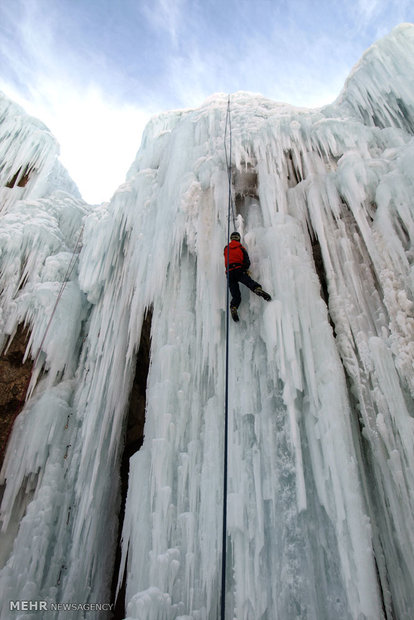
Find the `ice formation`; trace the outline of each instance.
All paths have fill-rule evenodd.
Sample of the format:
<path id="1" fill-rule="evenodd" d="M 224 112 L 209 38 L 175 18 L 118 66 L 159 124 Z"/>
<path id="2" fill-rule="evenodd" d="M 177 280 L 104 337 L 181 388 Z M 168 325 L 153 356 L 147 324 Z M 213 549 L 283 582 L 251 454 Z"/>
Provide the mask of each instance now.
<path id="1" fill-rule="evenodd" d="M 22 200 L 28 197 L 37 198 L 50 193 L 55 189 L 65 190 L 80 199 L 80 195 L 76 186 L 58 160 L 59 147 L 55 139 L 46 126 L 34 117 L 30 117 L 17 105 L 9 100 L 0 91 L 0 212 L 4 212 L 18 200 Z"/>
<path id="2" fill-rule="evenodd" d="M 229 443 L 226 617 L 239 620 L 407 619 L 414 617 L 414 355 L 413 203 L 414 187 L 414 27 L 405 23 L 369 49 L 354 69 L 336 103 L 317 110 L 299 109 L 244 92 L 231 95 L 233 191 L 238 227 L 252 259 L 252 274 L 274 297 L 268 304 L 244 290 L 239 324 L 230 324 Z M 3 466 L 1 618 L 10 618 L 9 601 L 17 599 L 89 603 L 110 602 L 119 506 L 119 471 L 126 415 L 144 317 L 152 312 L 150 366 L 147 378 L 145 440 L 131 459 L 117 590 L 125 579 L 125 617 L 129 620 L 217 620 L 220 603 L 226 298 L 222 251 L 227 237 L 227 177 L 223 139 L 228 95 L 211 96 L 200 108 L 166 113 L 151 120 L 126 180 L 109 203 L 90 209 L 64 191 L 7 203 L 0 224 L 3 346 L 23 321 L 31 327 L 28 355 L 36 359 L 34 378 L 41 377 L 16 422 Z M 7 178 L 31 161 L 38 170 L 52 166 L 54 142 L 40 130 L 26 138 L 24 121 L 21 133 L 11 136 Z M 83 245 L 45 340 L 41 340 L 81 229 Z M 84 611 L 84 618 L 102 618 L 102 612 Z M 67 612 L 56 611 L 46 617 L 67 619 Z"/>

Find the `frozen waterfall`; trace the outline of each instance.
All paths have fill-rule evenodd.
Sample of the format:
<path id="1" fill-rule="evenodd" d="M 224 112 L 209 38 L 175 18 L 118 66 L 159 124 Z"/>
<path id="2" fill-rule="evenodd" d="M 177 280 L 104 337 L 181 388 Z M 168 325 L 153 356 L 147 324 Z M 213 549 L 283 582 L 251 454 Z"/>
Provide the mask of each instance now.
<path id="1" fill-rule="evenodd" d="M 80 604 L 76 618 L 103 618 L 114 602 L 112 588 L 121 495 L 120 467 L 137 357 L 145 326 L 152 326 L 146 381 L 144 442 L 130 459 L 120 556 L 116 568 L 118 599 L 124 597 L 127 620 L 218 620 L 221 592 L 226 283 L 222 255 L 227 236 L 227 176 L 224 147 L 227 95 L 217 94 L 198 108 L 165 113 L 151 120 L 125 182 L 109 203 L 91 209 L 50 173 L 56 161 L 56 144 L 42 127 L 14 131 L 7 111 L 0 117 L 12 142 L 6 144 L 8 191 L 0 221 L 1 341 L 4 350 L 21 324 L 30 330 L 26 356 L 35 360 L 28 399 L 13 428 L 2 471 L 0 618 L 40 617 L 36 611 L 10 611 L 10 601 L 41 601 L 48 610 L 45 619 L 74 617 L 62 606 Z M 239 323 L 230 323 L 229 440 L 226 618 L 230 620 L 410 620 L 414 615 L 414 25 L 403 24 L 368 50 L 351 73 L 336 103 L 316 110 L 296 108 L 244 92 L 232 94 L 232 185 L 237 227 L 250 254 L 252 275 L 273 297 L 269 304 L 243 289 Z M 29 161 L 42 181 L 41 191 L 28 187 L 14 200 L 9 197 Z M 82 230 L 82 248 L 57 308 L 55 300 Z"/>

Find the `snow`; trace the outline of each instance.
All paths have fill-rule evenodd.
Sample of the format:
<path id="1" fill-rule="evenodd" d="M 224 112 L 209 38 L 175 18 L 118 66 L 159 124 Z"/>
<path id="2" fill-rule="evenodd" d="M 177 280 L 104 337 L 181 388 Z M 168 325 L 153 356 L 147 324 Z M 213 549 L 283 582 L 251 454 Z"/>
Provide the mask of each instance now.
<path id="1" fill-rule="evenodd" d="M 316 110 L 299 109 L 244 92 L 231 95 L 233 173 L 237 226 L 250 253 L 252 274 L 273 297 L 269 304 L 243 289 L 239 324 L 230 323 L 228 508 L 226 618 L 294 620 L 409 618 L 414 615 L 414 476 L 414 370 L 413 190 L 414 182 L 414 26 L 404 24 L 370 48 L 354 69 L 336 103 Z M 27 355 L 35 360 L 30 396 L 14 427 L 3 468 L 1 618 L 9 618 L 9 601 L 25 597 L 51 602 L 109 603 L 119 507 L 119 470 L 128 401 L 145 312 L 152 307 L 151 360 L 147 382 L 145 437 L 142 448 L 131 457 L 118 584 L 126 577 L 126 619 L 131 620 L 216 620 L 219 615 L 221 572 L 226 290 L 222 256 L 227 234 L 227 176 L 223 141 L 228 95 L 216 94 L 198 108 L 165 113 L 150 121 L 136 159 L 111 201 L 92 209 L 70 192 L 70 182 L 53 174 L 57 148 L 47 129 L 22 116 L 7 145 L 3 184 L 28 161 L 35 162 L 43 187 L 9 188 L 0 225 L 1 327 L 3 348 L 22 322 L 29 324 L 31 335 Z M 16 123 L 13 105 L 3 103 L 5 136 Z M 76 261 L 57 307 L 55 302 L 74 256 Z M 49 617 L 65 618 L 58 610 Z"/>

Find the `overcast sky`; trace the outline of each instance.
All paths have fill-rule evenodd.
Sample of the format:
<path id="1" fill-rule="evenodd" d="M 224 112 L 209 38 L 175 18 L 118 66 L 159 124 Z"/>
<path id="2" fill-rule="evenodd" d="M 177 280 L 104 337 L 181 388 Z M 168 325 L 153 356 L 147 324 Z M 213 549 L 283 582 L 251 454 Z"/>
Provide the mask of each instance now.
<path id="1" fill-rule="evenodd" d="M 142 130 L 149 118 L 160 111 L 197 106 L 215 92 L 230 93 L 243 90 L 259 93 L 274 100 L 302 106 L 315 107 L 331 102 L 337 97 L 349 72 L 367 48 L 401 22 L 414 22 L 414 1 L 408 0 L 0 0 L 0 90 L 49 126 L 61 145 L 61 159 L 87 201 L 94 204 L 108 199 L 124 179 L 139 147 Z"/>

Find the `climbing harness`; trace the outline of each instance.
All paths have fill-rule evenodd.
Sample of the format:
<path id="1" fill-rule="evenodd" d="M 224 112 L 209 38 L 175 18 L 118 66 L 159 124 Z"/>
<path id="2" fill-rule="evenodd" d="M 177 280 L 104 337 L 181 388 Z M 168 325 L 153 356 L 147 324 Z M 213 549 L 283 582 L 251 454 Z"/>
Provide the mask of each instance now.
<path id="1" fill-rule="evenodd" d="M 226 317 L 226 343 L 225 366 L 225 425 L 224 434 L 223 501 L 222 551 L 221 582 L 221 620 L 225 620 L 226 575 L 227 535 L 227 496 L 228 442 L 228 415 L 229 353 L 229 272 L 227 269 Z M 231 184 L 231 151 L 232 139 L 230 109 L 230 96 L 229 94 L 227 109 L 224 142 L 224 146 L 228 177 L 228 203 L 227 226 L 227 265 L 229 261 L 230 227 L 230 219 L 232 214 L 233 220 L 233 226 L 235 230 L 235 219 L 232 199 Z M 227 130 L 229 127 L 229 155 L 227 151 Z"/>
<path id="2" fill-rule="evenodd" d="M 72 255 L 51 314 L 36 355 L 32 366 L 32 370 L 26 384 L 25 391 L 25 396 L 19 403 L 9 423 L 6 434 L 0 453 L 0 460 L 2 460 L 5 455 L 7 446 L 15 420 L 22 410 L 27 399 L 28 390 L 33 377 L 33 370 L 36 366 L 40 356 L 41 352 L 43 346 L 57 308 L 66 286 L 69 280 L 75 265 L 81 243 L 84 226 L 83 225 L 78 236 Z M 66 448 L 65 459 L 67 458 L 69 445 Z M 68 427 L 68 420 L 65 427 L 66 430 Z"/>

